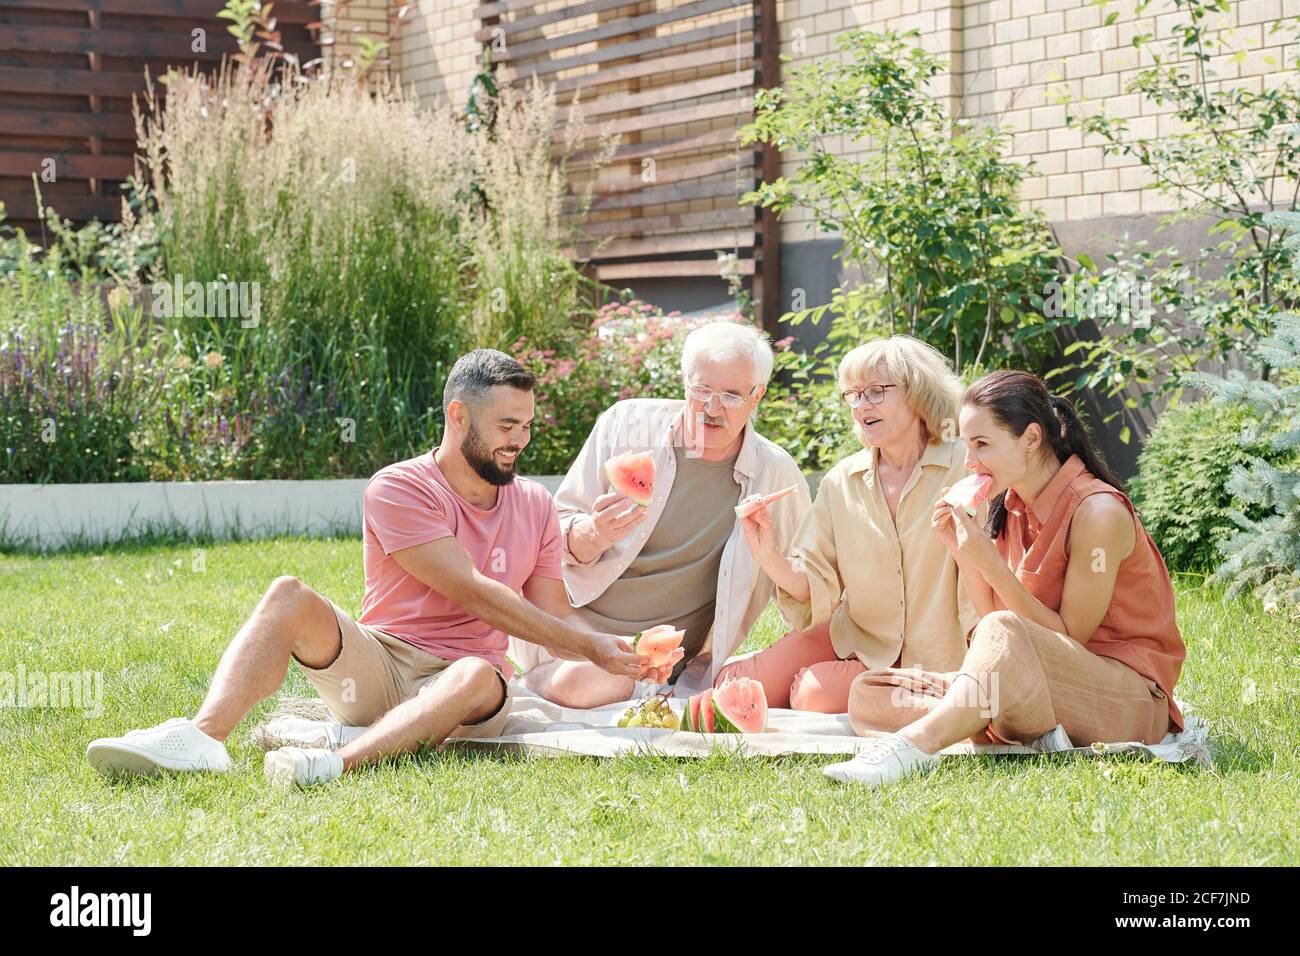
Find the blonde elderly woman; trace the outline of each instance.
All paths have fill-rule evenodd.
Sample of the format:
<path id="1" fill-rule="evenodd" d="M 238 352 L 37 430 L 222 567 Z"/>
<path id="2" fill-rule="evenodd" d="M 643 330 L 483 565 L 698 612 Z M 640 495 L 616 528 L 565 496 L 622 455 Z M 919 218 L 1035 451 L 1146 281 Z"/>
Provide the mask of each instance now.
<path id="1" fill-rule="evenodd" d="M 771 508 L 766 531 L 781 548 L 789 547 L 811 504 L 807 484 L 790 454 L 757 433 L 752 418 L 765 392 L 773 367 L 773 355 L 765 333 L 741 323 L 717 322 L 693 330 L 684 343 L 682 359 L 684 399 L 630 399 L 616 403 L 601 415 L 555 496 L 561 527 L 564 581 L 577 614 L 587 625 L 630 635 L 661 622 L 685 630 L 683 659 L 640 682 L 605 672 L 585 661 L 563 660 L 532 642 L 512 641 L 511 656 L 525 669 L 524 688 L 563 706 L 589 708 L 652 693 L 659 683 L 674 683 L 679 698 L 711 686 L 726 658 L 741 644 L 773 596 L 774 587 L 742 540 L 734 509 L 741 497 L 766 494 L 794 485 L 796 490 Z M 655 479 L 651 503 L 642 507 L 610 489 L 604 463 L 628 450 L 652 450 Z"/>
<path id="2" fill-rule="evenodd" d="M 960 581 L 955 559 L 929 525 L 940 491 L 965 476 L 964 446 L 956 434 L 961 387 L 942 354 L 910 336 L 898 335 L 854 348 L 841 361 L 838 374 L 842 397 L 850 408 L 862 450 L 837 463 L 823 478 L 811 513 L 802 526 L 789 556 L 774 533 L 766 508 L 741 521 L 742 531 L 761 569 L 776 583 L 778 607 L 796 629 L 763 651 L 725 666 L 717 678 L 750 677 L 763 683 L 770 706 L 830 713 L 848 713 L 850 685 L 867 670 L 915 666 L 930 672 L 952 672 L 961 665 L 977 615 Z"/>

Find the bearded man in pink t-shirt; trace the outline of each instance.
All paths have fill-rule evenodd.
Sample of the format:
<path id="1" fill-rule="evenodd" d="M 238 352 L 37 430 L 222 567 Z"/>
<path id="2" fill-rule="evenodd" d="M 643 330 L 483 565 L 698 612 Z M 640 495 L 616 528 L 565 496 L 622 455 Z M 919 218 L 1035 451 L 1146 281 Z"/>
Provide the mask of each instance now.
<path id="1" fill-rule="evenodd" d="M 450 736 L 498 736 L 509 712 L 507 634 L 533 642 L 568 660 L 588 660 L 611 674 L 638 679 L 646 674 L 627 638 L 595 631 L 573 612 L 564 589 L 558 514 L 543 486 L 515 476 L 516 459 L 528 443 L 534 415 L 534 376 L 503 352 L 483 349 L 462 357 L 451 370 L 444 391 L 445 431 L 442 444 L 422 456 L 382 468 L 367 484 L 364 500 L 365 596 L 357 620 L 294 577 L 277 578 L 224 653 L 198 715 L 90 743 L 88 761 L 103 773 L 151 774 L 161 771 L 227 770 L 231 763 L 223 742 L 252 708 L 280 688 L 291 660 L 296 660 L 327 706 L 333 722 L 277 720 L 271 735 L 303 746 L 282 746 L 265 754 L 265 775 L 275 784 L 309 786 L 379 759 L 437 744 Z M 355 726 L 367 729 L 345 739 Z"/>

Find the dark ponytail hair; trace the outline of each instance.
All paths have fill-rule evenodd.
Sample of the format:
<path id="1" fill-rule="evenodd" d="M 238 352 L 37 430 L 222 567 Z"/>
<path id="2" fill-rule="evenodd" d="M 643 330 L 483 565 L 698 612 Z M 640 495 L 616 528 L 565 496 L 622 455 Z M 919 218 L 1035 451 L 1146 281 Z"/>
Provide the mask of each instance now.
<path id="1" fill-rule="evenodd" d="M 1122 481 L 1109 470 L 1068 399 L 1049 394 L 1041 379 L 1029 372 L 1005 370 L 991 373 L 977 380 L 965 392 L 963 403 L 988 409 L 999 423 L 1019 438 L 1030 424 L 1038 423 L 1049 449 L 1061 464 L 1072 455 L 1077 455 L 1092 475 L 1123 492 Z M 985 530 L 994 539 L 1002 533 L 1006 519 L 1005 496 L 1004 491 L 991 502 Z"/>

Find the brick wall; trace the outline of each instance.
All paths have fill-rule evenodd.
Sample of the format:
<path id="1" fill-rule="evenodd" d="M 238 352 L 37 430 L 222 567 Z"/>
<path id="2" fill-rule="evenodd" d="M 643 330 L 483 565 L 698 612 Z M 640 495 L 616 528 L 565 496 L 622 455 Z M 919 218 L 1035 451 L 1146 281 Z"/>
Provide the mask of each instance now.
<path id="1" fill-rule="evenodd" d="M 883 0 L 847 3 L 830 0 L 785 0 L 781 28 L 785 51 L 794 54 L 793 69 L 802 58 L 828 55 L 834 34 L 851 28 L 921 30 L 923 47 L 948 58 L 952 68 L 935 91 L 970 118 L 1007 125 L 1013 132 L 1012 155 L 1026 162 L 1033 161 L 1038 175 L 1026 180 L 1022 195 L 1055 222 L 1109 216 L 1160 212 L 1174 207 L 1175 201 L 1151 188 L 1147 174 L 1130 158 L 1101 155 L 1100 140 L 1066 126 L 1066 108 L 1052 94 L 1065 91 L 1077 101 L 1071 108 L 1082 114 L 1103 109 L 1112 116 L 1128 118 L 1133 137 L 1163 135 L 1176 131 L 1171 109 L 1122 92 L 1130 79 L 1145 65 L 1130 42 L 1136 33 L 1154 32 L 1157 39 L 1168 38 L 1170 25 L 1180 16 L 1171 3 L 1155 3 L 1137 18 L 1135 0 L 1113 3 L 1104 12 L 1087 0 Z M 1281 18 L 1300 16 L 1300 0 L 1239 0 L 1212 25 L 1227 32 L 1233 47 L 1247 54 L 1239 63 L 1226 55 L 1211 61 L 1220 83 L 1246 86 L 1258 91 L 1295 65 L 1296 50 L 1283 47 L 1280 34 L 1269 36 L 1268 29 Z M 818 237 L 808 215 L 788 216 L 782 239 L 793 242 Z M 1119 13 L 1115 23 L 1103 24 L 1110 10 Z M 792 169 L 799 159 L 790 155 L 785 168 Z M 795 53 L 796 39 L 807 48 Z M 848 155 L 853 144 L 839 144 Z"/>
<path id="2" fill-rule="evenodd" d="M 360 49 L 359 36 L 366 35 L 380 41 L 386 40 L 390 27 L 389 20 L 390 10 L 400 9 L 400 4 L 382 0 L 321 0 L 321 18 L 327 26 L 322 30 L 322 41 L 333 41 L 323 47 L 324 58 L 332 70 L 355 59 Z M 393 48 L 380 55 L 373 69 L 378 70 L 387 69 L 391 64 Z"/>
<path id="3" fill-rule="evenodd" d="M 1101 109 L 1128 120 L 1134 136 L 1151 136 L 1174 131 L 1171 107 L 1160 107 L 1122 90 L 1143 64 L 1130 42 L 1136 32 L 1152 32 L 1164 39 L 1178 14 L 1171 3 L 1154 3 L 1140 19 L 1135 13 L 1136 0 L 1124 0 L 1106 8 L 1119 14 L 1115 23 L 1104 25 L 1104 12 L 1087 0 L 777 0 L 783 51 L 794 58 L 783 70 L 797 68 L 800 61 L 833 55 L 833 36 L 852 28 L 920 30 L 922 47 L 949 60 L 951 69 L 932 88 L 954 110 L 983 122 L 999 122 L 1013 129 L 1012 156 L 1035 165 L 1038 174 L 1025 181 L 1023 196 L 1055 221 L 1158 212 L 1172 208 L 1173 202 L 1150 187 L 1146 173 L 1126 157 L 1103 157 L 1099 141 L 1065 125 L 1066 107 L 1053 98 L 1058 91 L 1073 95 L 1080 113 Z M 480 57 L 473 12 L 480 0 L 417 0 L 395 47 L 400 78 L 426 97 L 445 97 L 463 106 Z M 1267 32 L 1280 18 L 1300 16 L 1300 0 L 1238 0 L 1214 25 L 1229 31 L 1233 46 L 1247 54 L 1240 62 L 1222 56 L 1212 63 L 1222 82 L 1259 89 L 1278 78 L 1283 65 L 1292 69 L 1297 54 Z M 809 215 L 796 211 L 785 220 L 782 239 L 793 242 L 819 237 Z M 364 24 L 379 26 L 383 0 L 362 0 L 355 9 Z M 694 75 L 685 73 L 655 78 L 655 82 L 679 82 Z M 785 158 L 787 174 L 800 160 L 796 154 Z M 853 154 L 854 143 L 833 144 L 845 154 Z M 684 131 L 702 131 L 710 127 L 704 122 Z"/>

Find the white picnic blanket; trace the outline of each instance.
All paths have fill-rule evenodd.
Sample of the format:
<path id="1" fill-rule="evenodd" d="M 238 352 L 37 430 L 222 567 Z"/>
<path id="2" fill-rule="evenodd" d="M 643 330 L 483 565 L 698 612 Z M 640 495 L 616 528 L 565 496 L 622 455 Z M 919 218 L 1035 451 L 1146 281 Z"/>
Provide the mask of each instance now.
<path id="1" fill-rule="evenodd" d="M 846 714 L 832 715 L 782 709 L 769 710 L 768 733 L 755 735 L 707 734 L 647 728 L 618 728 L 617 723 L 625 709 L 638 701 L 627 701 L 592 709 L 567 709 L 529 693 L 514 681 L 509 686 L 512 707 L 501 736 L 486 738 L 454 738 L 447 745 L 500 748 L 540 756 L 582 755 L 609 758 L 645 752 L 684 758 L 706 757 L 720 751 L 746 757 L 773 757 L 797 754 L 854 755 L 865 739 L 854 735 Z M 1189 704 L 1178 701 L 1186 719 L 1183 733 L 1167 735 L 1159 744 L 1149 745 L 1138 742 L 1102 743 L 1060 752 L 1095 756 L 1133 752 L 1160 761 L 1210 763 L 1211 745 L 1208 723 L 1189 712 Z M 328 719 L 321 699 L 281 697 L 271 717 L 291 714 L 310 719 Z M 1037 753 L 1027 746 L 978 745 L 963 741 L 940 752 L 946 756 L 981 754 L 1023 755 Z M 262 726 L 253 729 L 254 740 L 261 740 Z M 682 703 L 674 702 L 680 715 Z"/>
<path id="2" fill-rule="evenodd" d="M 505 748 L 543 756 L 573 754 L 611 758 L 627 753 L 650 752 L 679 757 L 705 757 L 719 750 L 750 757 L 801 754 L 853 755 L 865 740 L 855 735 L 845 714 L 833 715 L 783 709 L 769 710 L 768 733 L 756 735 L 706 734 L 647 728 L 618 728 L 617 723 L 624 711 L 637 701 L 627 701 L 587 710 L 564 708 L 529 693 L 513 682 L 510 687 L 512 709 L 501 736 L 490 738 L 458 738 L 451 743 Z M 1181 763 L 1192 759 L 1207 765 L 1210 761 L 1209 727 L 1203 719 L 1188 714 L 1183 733 L 1167 735 L 1160 744 L 1148 745 L 1140 742 L 1098 743 L 1061 752 L 1094 755 L 1138 753 L 1157 760 Z M 982 745 L 963 742 L 940 751 L 944 755 L 997 754 L 1035 754 L 1028 746 Z M 1188 705 L 1179 702 L 1185 714 Z"/>

